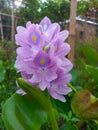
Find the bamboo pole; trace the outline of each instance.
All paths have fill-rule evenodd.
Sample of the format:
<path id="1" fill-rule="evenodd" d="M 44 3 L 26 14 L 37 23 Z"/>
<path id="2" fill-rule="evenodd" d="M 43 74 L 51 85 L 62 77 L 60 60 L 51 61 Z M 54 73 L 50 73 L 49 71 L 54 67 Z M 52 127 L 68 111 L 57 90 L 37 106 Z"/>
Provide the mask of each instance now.
<path id="1" fill-rule="evenodd" d="M 11 17 L 12 17 L 12 15 L 0 12 L 0 15 Z M 13 16 L 16 18 L 20 18 L 21 17 Z"/>
<path id="2" fill-rule="evenodd" d="M 12 44 L 14 44 L 14 33 L 15 35 L 14 28 L 14 10 L 15 2 L 16 1 L 12 0 L 12 29 L 11 34 L 12 32 L 11 36 Z"/>
<path id="3" fill-rule="evenodd" d="M 1 34 L 1 38 L 3 42 L 4 40 L 3 29 L 2 22 L 2 18 L 0 14 L 0 24 Z"/>
<path id="4" fill-rule="evenodd" d="M 71 50 L 68 56 L 68 57 L 73 64 L 74 64 L 74 54 L 75 40 L 75 32 L 76 18 L 77 4 L 77 0 L 71 0 L 71 4 L 70 13 L 70 18 L 69 31 L 69 37 L 68 41 L 70 44 Z"/>

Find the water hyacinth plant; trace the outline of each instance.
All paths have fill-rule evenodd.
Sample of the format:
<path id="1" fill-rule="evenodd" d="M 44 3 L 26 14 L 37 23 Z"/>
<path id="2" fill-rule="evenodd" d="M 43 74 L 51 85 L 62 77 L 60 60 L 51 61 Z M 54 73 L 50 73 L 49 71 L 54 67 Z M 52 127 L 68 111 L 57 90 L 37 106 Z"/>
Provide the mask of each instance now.
<path id="1" fill-rule="evenodd" d="M 49 120 L 51 124 L 52 128 L 52 130 L 59 130 L 57 122 L 58 115 L 59 115 L 57 111 L 52 105 L 50 98 L 50 95 L 54 100 L 56 99 L 62 102 L 66 102 L 65 95 L 69 94 L 72 90 L 67 85 L 70 81 L 72 77 L 70 73 L 69 72 L 72 68 L 73 66 L 71 62 L 66 57 L 70 50 L 70 45 L 64 41 L 68 38 L 68 32 L 67 30 L 63 31 L 60 31 L 60 25 L 57 23 L 52 23 L 48 17 L 46 17 L 42 19 L 42 20 L 39 24 L 35 24 L 30 22 L 27 22 L 26 27 L 18 26 L 16 30 L 17 30 L 17 34 L 15 36 L 16 43 L 18 47 L 16 51 L 17 55 L 16 59 L 15 66 L 17 69 L 17 71 L 21 73 L 22 78 L 17 79 L 17 85 L 22 89 L 18 89 L 16 93 L 4 104 L 3 109 L 3 119 L 6 126 L 8 130 L 18 130 L 16 129 L 26 130 L 30 129 L 31 130 L 40 130 L 41 126 Z M 11 116 L 10 110 L 13 114 L 13 116 Z M 38 118 L 35 117 L 40 117 L 38 121 Z"/>
<path id="2" fill-rule="evenodd" d="M 71 75 L 68 73 L 72 68 L 72 64 L 65 56 L 69 53 L 70 49 L 70 45 L 68 43 L 64 43 L 64 42 L 68 36 L 68 31 L 60 31 L 60 27 L 59 24 L 55 23 L 51 23 L 50 19 L 47 17 L 46 17 L 39 23 L 41 24 L 31 24 L 31 22 L 29 22 L 26 24 L 26 28 L 21 26 L 17 27 L 17 33 L 15 37 L 16 41 L 16 44 L 20 46 L 17 49 L 17 58 L 15 64 L 15 66 L 21 74 L 25 81 L 35 86 L 35 87 L 39 87 L 42 91 L 46 89 L 49 93 L 54 99 L 57 99 L 63 102 L 67 101 L 66 100 L 64 96 L 71 92 L 71 88 L 67 87 L 67 85 L 71 79 Z"/>

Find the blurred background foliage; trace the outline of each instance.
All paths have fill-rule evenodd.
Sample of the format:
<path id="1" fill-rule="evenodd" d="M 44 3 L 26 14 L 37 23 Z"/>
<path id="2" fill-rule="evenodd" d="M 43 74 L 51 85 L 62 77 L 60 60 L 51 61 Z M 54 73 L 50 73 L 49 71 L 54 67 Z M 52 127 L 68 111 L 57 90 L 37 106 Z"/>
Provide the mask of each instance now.
<path id="1" fill-rule="evenodd" d="M 77 91 L 87 89 L 95 96 L 98 98 L 98 37 L 94 37 L 91 39 L 86 40 L 88 41 L 83 41 L 81 42 L 76 39 L 75 48 L 75 64 L 73 69 L 71 72 L 73 78 L 72 79 L 71 83 L 75 88 Z M 18 8 L 16 4 L 15 7 L 15 15 L 16 17 L 17 15 L 18 19 L 17 25 L 20 25 L 25 26 L 25 25 L 27 21 L 31 21 L 35 23 L 39 23 L 41 19 L 45 16 L 48 16 L 51 20 L 53 22 L 59 22 L 64 21 L 69 19 L 70 13 L 70 1 L 68 0 L 48 0 L 44 2 L 40 0 L 23 0 L 23 4 L 21 4 Z M 4 38 L 5 38 L 4 42 L 0 41 L 0 128 L 1 130 L 5 130 L 5 126 L 4 125 L 1 117 L 2 109 L 2 105 L 5 101 L 7 99 L 17 90 L 16 84 L 16 80 L 20 75 L 16 73 L 16 69 L 14 67 L 15 59 L 16 55 L 15 51 L 16 47 L 14 44 L 14 49 L 11 42 L 11 33 L 10 35 L 11 29 L 12 28 L 3 26 Z M 66 122 L 67 126 L 62 125 L 61 130 L 65 130 L 65 126 L 66 130 L 70 128 L 70 130 L 77 130 L 76 126 L 74 126 L 75 123 L 78 127 L 79 125 L 79 130 L 98 130 L 98 121 L 96 124 L 95 121 L 86 121 L 82 123 L 82 125 L 78 124 L 79 120 L 73 113 L 70 106 L 71 100 L 72 95 L 65 97 L 67 98 L 67 102 L 65 104 L 58 101 L 53 101 L 53 103 L 55 107 L 60 112 L 65 114 L 61 115 L 62 119 L 61 124 L 65 122 Z M 78 2 L 77 11 L 77 15 L 86 18 L 88 10 L 88 13 L 98 9 L 98 4 L 97 0 L 91 0 L 85 1 L 81 0 Z M 11 9 L 12 9 L 10 0 L 0 0 L 0 12 L 4 13 L 11 14 Z M 2 16 L 2 21 L 3 25 L 11 25 L 11 19 L 10 17 Z M 96 14 L 96 20 L 93 22 L 98 22 L 98 17 Z M 44 125 L 42 129 L 47 127 L 47 123 L 46 125 Z M 0 35 L 0 39 L 1 41 L 1 37 Z"/>

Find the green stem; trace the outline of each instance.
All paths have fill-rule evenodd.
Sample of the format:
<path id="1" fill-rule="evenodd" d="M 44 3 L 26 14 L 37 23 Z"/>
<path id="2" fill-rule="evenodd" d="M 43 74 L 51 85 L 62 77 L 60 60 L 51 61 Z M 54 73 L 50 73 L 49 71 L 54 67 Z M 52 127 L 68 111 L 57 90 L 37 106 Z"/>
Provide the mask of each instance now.
<path id="1" fill-rule="evenodd" d="M 52 130 L 59 130 L 55 116 L 54 110 L 51 103 L 50 96 L 48 94 L 48 104 L 49 102 L 48 106 L 49 104 L 49 108 L 48 115 L 52 126 Z"/>
<path id="2" fill-rule="evenodd" d="M 68 87 L 70 87 L 76 94 L 77 90 L 69 83 L 68 82 Z"/>

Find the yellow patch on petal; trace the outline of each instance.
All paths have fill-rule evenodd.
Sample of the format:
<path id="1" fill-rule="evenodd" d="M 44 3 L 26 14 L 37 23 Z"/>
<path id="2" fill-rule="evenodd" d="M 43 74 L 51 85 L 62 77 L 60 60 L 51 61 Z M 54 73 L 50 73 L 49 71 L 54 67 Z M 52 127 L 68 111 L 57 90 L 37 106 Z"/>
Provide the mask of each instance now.
<path id="1" fill-rule="evenodd" d="M 32 36 L 32 41 L 34 42 L 38 41 L 37 40 L 36 36 Z"/>
<path id="2" fill-rule="evenodd" d="M 57 50 L 57 46 L 55 46 L 54 49 L 55 52 Z"/>
<path id="3" fill-rule="evenodd" d="M 41 65 L 44 65 L 45 64 L 45 60 L 43 59 L 41 59 L 40 62 Z"/>

